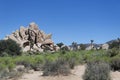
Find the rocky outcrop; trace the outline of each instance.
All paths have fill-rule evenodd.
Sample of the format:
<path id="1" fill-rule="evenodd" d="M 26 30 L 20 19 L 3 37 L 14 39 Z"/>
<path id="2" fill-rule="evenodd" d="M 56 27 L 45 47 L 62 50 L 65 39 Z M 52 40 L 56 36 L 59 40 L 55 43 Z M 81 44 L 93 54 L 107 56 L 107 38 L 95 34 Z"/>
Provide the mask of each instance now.
<path id="1" fill-rule="evenodd" d="M 47 34 L 41 30 L 40 31 L 38 25 L 33 22 L 32 23 L 31 22 L 27 28 L 26 28 L 22 26 L 21 26 L 19 30 L 17 30 L 10 35 L 6 36 L 5 40 L 6 39 L 11 39 L 15 41 L 19 44 L 20 44 L 20 45 L 25 53 L 25 51 L 28 51 L 30 50 L 31 51 L 37 51 L 42 52 L 46 50 L 53 51 L 57 50 L 56 49 L 56 46 L 54 46 L 54 43 L 51 38 L 53 36 L 51 34 Z"/>
<path id="2" fill-rule="evenodd" d="M 94 45 L 91 45 L 87 47 L 86 50 L 90 50 L 94 49 Z"/>
<path id="3" fill-rule="evenodd" d="M 106 43 L 102 45 L 102 49 L 107 50 L 109 49 L 109 44 Z"/>

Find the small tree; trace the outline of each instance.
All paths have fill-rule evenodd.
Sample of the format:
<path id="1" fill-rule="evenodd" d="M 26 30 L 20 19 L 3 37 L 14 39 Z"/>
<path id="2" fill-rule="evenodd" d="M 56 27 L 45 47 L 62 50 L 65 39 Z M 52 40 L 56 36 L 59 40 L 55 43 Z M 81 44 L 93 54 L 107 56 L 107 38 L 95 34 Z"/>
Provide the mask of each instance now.
<path id="1" fill-rule="evenodd" d="M 61 49 L 61 48 L 64 44 L 62 42 L 60 43 L 55 44 Z"/>
<path id="2" fill-rule="evenodd" d="M 6 40 L 0 40 L 0 56 L 9 55 L 13 55 L 11 56 L 16 55 L 20 55 L 21 53 L 21 47 L 18 45 L 20 44 L 18 44 L 14 41 L 10 39 Z"/>
<path id="3" fill-rule="evenodd" d="M 85 50 L 86 46 L 84 44 L 80 44 L 80 46 L 81 50 Z"/>

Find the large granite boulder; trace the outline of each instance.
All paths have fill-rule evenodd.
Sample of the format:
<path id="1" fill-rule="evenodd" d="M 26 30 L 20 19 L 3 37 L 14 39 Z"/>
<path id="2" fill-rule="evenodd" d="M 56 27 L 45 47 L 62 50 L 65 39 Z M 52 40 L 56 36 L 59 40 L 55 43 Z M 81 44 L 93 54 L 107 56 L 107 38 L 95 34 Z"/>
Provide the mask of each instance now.
<path id="1" fill-rule="evenodd" d="M 22 26 L 21 26 L 19 30 L 17 30 L 11 34 L 5 37 L 5 39 L 11 39 L 15 41 L 19 44 L 20 44 L 21 48 L 22 46 L 23 52 L 30 51 L 37 51 L 42 52 L 48 50 L 52 51 L 56 51 L 54 44 L 54 43 L 51 38 L 53 36 L 50 34 L 46 34 L 44 31 L 40 30 L 39 29 L 38 25 L 33 22 L 32 23 L 31 22 L 27 28 L 26 28 Z"/>
<path id="2" fill-rule="evenodd" d="M 22 40 L 26 40 L 28 38 L 27 31 L 28 29 L 22 26 L 21 26 L 19 30 L 19 35 L 21 39 Z"/>
<path id="3" fill-rule="evenodd" d="M 106 43 L 102 45 L 102 49 L 107 50 L 109 49 L 109 44 Z"/>

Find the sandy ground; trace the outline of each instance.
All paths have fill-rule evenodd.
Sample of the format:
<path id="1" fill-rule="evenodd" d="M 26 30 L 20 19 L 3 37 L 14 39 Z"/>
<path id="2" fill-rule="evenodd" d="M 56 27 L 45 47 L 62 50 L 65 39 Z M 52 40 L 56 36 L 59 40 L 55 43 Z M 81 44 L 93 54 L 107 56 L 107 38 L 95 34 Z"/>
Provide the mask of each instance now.
<path id="1" fill-rule="evenodd" d="M 115 72 L 111 72 L 111 74 L 112 80 L 120 80 L 120 72 L 116 71 Z"/>
<path id="2" fill-rule="evenodd" d="M 50 76 L 44 76 L 43 78 L 42 74 L 43 73 L 39 71 L 35 71 L 32 73 L 26 73 L 18 80 L 84 80 L 82 79 L 82 75 L 83 75 L 85 70 L 85 66 L 83 65 L 79 66 L 76 66 L 74 70 L 72 70 L 70 75 L 68 76 L 52 76 L 54 77 Z M 111 74 L 112 80 L 120 80 L 120 72 L 116 71 L 117 72 L 111 72 Z"/>
<path id="3" fill-rule="evenodd" d="M 27 73 L 26 73 L 21 77 L 22 78 L 18 80 L 82 80 L 82 76 L 84 72 L 85 68 L 84 66 L 76 66 L 74 70 L 72 70 L 70 75 L 68 76 L 44 76 L 43 78 L 42 73 L 43 72 L 38 71 L 34 71 L 34 72 L 29 74 Z"/>

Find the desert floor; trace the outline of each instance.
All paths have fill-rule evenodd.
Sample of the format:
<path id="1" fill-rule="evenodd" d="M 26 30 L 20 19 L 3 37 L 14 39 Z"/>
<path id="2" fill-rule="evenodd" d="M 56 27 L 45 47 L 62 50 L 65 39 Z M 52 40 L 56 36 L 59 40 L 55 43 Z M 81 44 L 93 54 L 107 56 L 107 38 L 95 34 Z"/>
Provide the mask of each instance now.
<path id="1" fill-rule="evenodd" d="M 78 65 L 80 66 L 76 66 L 74 70 L 72 70 L 70 75 L 68 76 L 42 76 L 42 72 L 40 71 L 32 71 L 31 73 L 27 73 L 23 74 L 23 76 L 19 79 L 17 80 L 83 80 L 82 77 L 82 76 L 84 73 L 85 69 L 85 65 Z M 110 71 L 112 72 L 109 74 L 111 74 L 112 80 L 120 80 L 120 72 L 117 71 L 115 72 Z"/>

